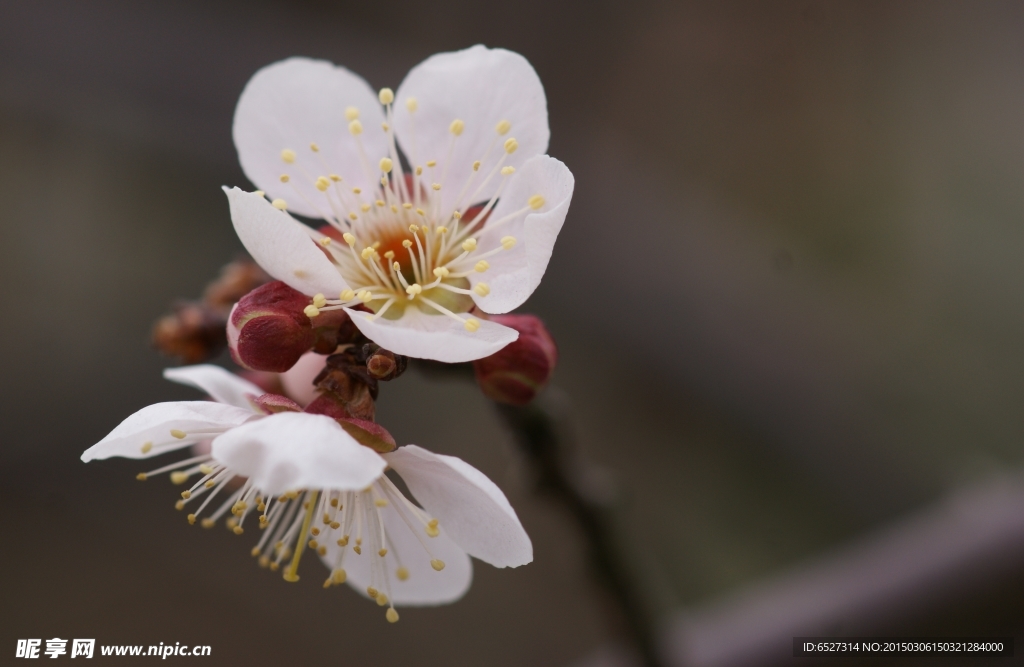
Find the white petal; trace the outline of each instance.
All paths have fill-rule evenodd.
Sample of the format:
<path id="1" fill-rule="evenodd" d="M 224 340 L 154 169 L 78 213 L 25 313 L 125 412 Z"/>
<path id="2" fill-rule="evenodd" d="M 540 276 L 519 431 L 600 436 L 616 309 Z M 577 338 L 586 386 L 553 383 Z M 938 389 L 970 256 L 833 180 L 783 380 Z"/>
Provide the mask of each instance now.
<path id="1" fill-rule="evenodd" d="M 486 475 L 456 457 L 435 454 L 414 445 L 408 445 L 384 456 L 390 466 L 401 476 L 416 499 L 431 514 L 439 520 L 442 531 L 446 531 L 453 541 L 473 556 L 498 567 L 515 567 L 531 562 L 533 558 L 532 545 L 515 512 L 502 492 Z"/>
<path id="2" fill-rule="evenodd" d="M 163 375 L 167 380 L 194 387 L 204 392 L 218 402 L 249 410 L 258 413 L 248 396 L 258 397 L 266 392 L 252 383 L 220 367 L 209 364 L 197 365 L 165 369 Z"/>
<path id="3" fill-rule="evenodd" d="M 218 432 L 238 426 L 256 417 L 251 410 L 209 401 L 167 402 L 150 405 L 129 416 L 101 441 L 84 452 L 80 459 L 87 461 L 118 456 L 137 459 L 147 458 L 188 446 L 202 439 L 212 437 L 211 431 Z M 172 429 L 186 433 L 185 438 L 176 438 L 171 433 Z M 143 447 L 147 442 L 152 446 L 143 451 Z"/>
<path id="4" fill-rule="evenodd" d="M 514 136 L 519 147 L 504 163 L 517 168 L 530 158 L 546 151 L 550 134 L 545 93 L 538 76 L 528 61 L 517 53 L 478 45 L 465 50 L 431 56 L 411 70 L 399 88 L 394 108 L 396 133 L 403 150 L 415 165 L 422 165 L 431 160 L 439 161 L 433 175 L 439 180 L 446 169 L 442 192 L 442 213 L 447 214 L 454 206 L 457 198 L 473 173 L 472 164 L 478 160 L 484 161 L 466 196 L 476 190 L 504 154 L 503 143 Z M 457 119 L 464 121 L 464 131 L 455 141 L 451 161 L 445 165 L 453 137 L 449 130 L 450 124 Z M 500 179 L 497 175 L 475 201 L 462 201 L 461 208 L 491 197 Z M 503 120 L 509 121 L 512 127 L 506 135 L 499 136 L 495 127 Z M 417 110 L 411 114 L 404 105 L 409 97 L 417 99 Z M 425 171 L 426 185 L 430 183 L 430 173 Z"/>
<path id="5" fill-rule="evenodd" d="M 544 198 L 544 204 L 536 211 L 531 209 L 489 231 L 486 227 L 478 242 L 482 251 L 498 247 L 502 238 L 509 236 L 516 238 L 517 244 L 512 250 L 500 252 L 489 259 L 490 269 L 483 274 L 473 273 L 469 278 L 472 285 L 484 281 L 490 288 L 490 295 L 483 297 L 473 294 L 474 301 L 485 312 L 496 314 L 507 313 L 522 304 L 539 285 L 548 265 L 556 239 L 563 224 L 570 204 L 574 186 L 574 178 L 566 166 L 557 159 L 544 155 L 534 157 L 513 175 L 506 191 L 488 219 L 495 223 L 527 206 L 528 199 L 539 194 Z"/>
<path id="6" fill-rule="evenodd" d="M 445 604 L 458 600 L 467 592 L 472 580 L 472 562 L 468 555 L 443 533 L 434 538 L 428 537 L 424 532 L 421 537 L 430 550 L 429 555 L 419 539 L 397 512 L 392 503 L 381 510 L 384 521 L 388 552 L 383 559 L 377 553 L 376 540 L 371 542 L 369 536 L 364 532 L 363 554 L 356 555 L 349 544 L 341 564 L 348 576 L 347 583 L 366 597 L 366 588 L 373 584 L 381 591 L 380 576 L 371 578 L 371 561 L 383 562 L 383 569 L 387 574 L 391 600 L 397 605 L 417 605 L 421 606 Z M 328 552 L 322 559 L 331 570 L 335 567 L 341 547 L 337 546 L 336 537 L 326 541 Z M 438 558 L 446 564 L 443 570 L 435 571 L 430 564 L 431 558 Z M 405 581 L 397 579 L 396 573 L 400 565 L 408 570 L 409 576 Z M 415 529 L 423 530 L 419 524 L 413 523 Z"/>
<path id="7" fill-rule="evenodd" d="M 343 490 L 364 489 L 382 474 L 386 464 L 380 456 L 368 448 L 360 445 L 330 417 L 301 413 L 278 413 L 234 429 L 214 439 L 211 452 L 214 458 L 241 475 L 250 477 L 258 488 L 270 495 L 305 488 L 329 488 Z"/>
<path id="8" fill-rule="evenodd" d="M 357 107 L 365 131 L 360 137 L 372 166 L 387 155 L 385 133 L 380 129 L 384 116 L 376 95 L 364 80 L 351 72 L 328 62 L 303 58 L 291 58 L 264 67 L 251 78 L 242 93 L 235 112 L 233 134 L 241 165 L 250 180 L 273 198 L 286 199 L 290 210 L 312 218 L 332 213 L 324 195 L 315 188 L 314 181 L 318 176 L 341 175 L 343 187 L 377 188 L 377 171 L 367 174 L 359 155 L 356 140 L 349 132 L 345 112 L 347 107 Z M 292 150 L 296 156 L 293 164 L 284 163 L 281 154 L 284 149 Z M 291 176 L 288 184 L 280 181 L 282 173 Z M 311 142 L 319 148 L 318 154 L 310 149 Z"/>
<path id="9" fill-rule="evenodd" d="M 246 249 L 257 263 L 272 276 L 304 294 L 311 295 L 323 293 L 332 297 L 349 287 L 337 269 L 316 245 L 306 228 L 287 214 L 275 208 L 263 197 L 254 193 L 247 193 L 237 188 L 223 188 L 229 199 L 231 215 L 235 230 Z"/>
<path id="10" fill-rule="evenodd" d="M 510 328 L 479 318 L 480 328 L 474 332 L 467 331 L 462 323 L 444 315 L 428 315 L 414 307 L 408 307 L 398 321 L 381 318 L 372 321 L 368 313 L 347 309 L 353 322 L 362 333 L 380 346 L 397 354 L 449 363 L 459 363 L 479 359 L 493 354 L 518 338 L 518 332 Z"/>
<path id="11" fill-rule="evenodd" d="M 279 375 L 286 395 L 304 407 L 308 405 L 319 395 L 317 388 L 313 385 L 313 381 L 326 364 L 326 356 L 312 352 L 307 352 L 299 359 L 291 369 Z"/>

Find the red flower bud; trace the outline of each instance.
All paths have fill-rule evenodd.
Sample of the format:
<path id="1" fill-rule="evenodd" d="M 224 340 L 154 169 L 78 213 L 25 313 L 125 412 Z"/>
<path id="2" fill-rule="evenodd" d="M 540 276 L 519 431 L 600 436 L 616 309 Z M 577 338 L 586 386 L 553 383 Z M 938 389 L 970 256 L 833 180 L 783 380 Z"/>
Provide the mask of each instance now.
<path id="1" fill-rule="evenodd" d="M 274 281 L 257 288 L 242 298 L 231 311 L 227 328 L 229 345 L 233 359 L 243 367 L 253 370 L 283 372 L 291 368 L 300 356 L 312 348 L 315 337 L 310 319 L 303 311 L 310 302 L 309 298 L 279 281 Z"/>
<path id="2" fill-rule="evenodd" d="M 534 315 L 494 315 L 489 318 L 497 323 L 517 330 L 520 334 L 518 339 L 493 355 L 473 362 L 476 378 L 484 394 L 496 402 L 520 406 L 529 403 L 547 383 L 553 373 L 557 360 L 557 346 L 541 320 Z"/>
<path id="3" fill-rule="evenodd" d="M 323 311 L 311 320 L 304 310 L 311 304 L 311 299 L 278 280 L 261 286 L 244 296 L 231 311 L 227 327 L 228 343 L 234 360 L 246 369 L 281 373 L 289 370 L 303 354 L 312 349 L 323 354 L 332 353 L 338 345 L 353 342 L 360 334 L 344 310 Z"/>

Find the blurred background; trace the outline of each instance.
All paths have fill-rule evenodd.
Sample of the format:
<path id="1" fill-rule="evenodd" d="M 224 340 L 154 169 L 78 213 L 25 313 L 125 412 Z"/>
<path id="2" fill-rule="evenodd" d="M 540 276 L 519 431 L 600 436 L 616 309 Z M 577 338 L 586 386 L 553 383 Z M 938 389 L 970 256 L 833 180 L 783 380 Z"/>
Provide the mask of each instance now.
<path id="1" fill-rule="evenodd" d="M 239 251 L 220 185 L 247 186 L 230 139 L 231 118 L 240 89 L 260 66 L 294 54 L 333 60 L 380 86 L 397 87 L 407 70 L 432 53 L 483 43 L 519 51 L 535 66 L 547 90 L 552 138 L 549 152 L 575 172 L 577 190 L 543 286 L 522 310 L 544 316 L 561 347 L 553 391 L 565 398 L 580 451 L 604 472 L 631 577 L 664 640 L 667 665 L 789 664 L 794 634 L 1019 635 L 1024 627 L 1024 492 L 1021 485 L 1024 379 L 1024 131 L 1024 5 L 1019 2 L 472 2 L 191 1 L 161 3 L 45 1 L 0 3 L 0 361 L 2 365 L 0 481 L 3 652 L 25 637 L 96 637 L 99 644 L 209 643 L 212 664 L 623 665 L 631 660 L 587 571 L 579 530 L 559 508 L 534 493 L 514 444 L 474 386 L 411 374 L 383 388 L 378 415 L 399 440 L 462 457 L 502 486 L 535 542 L 536 562 L 509 572 L 478 563 L 472 590 L 455 606 L 405 610 L 396 626 L 350 589 L 321 590 L 319 571 L 292 586 L 255 566 L 248 539 L 189 526 L 173 507 L 177 491 L 161 479 L 138 484 L 138 464 L 116 460 L 83 465 L 77 456 L 133 411 L 151 402 L 198 397 L 161 379 L 164 359 L 149 344 L 150 325 L 178 298 L 194 298 Z"/>

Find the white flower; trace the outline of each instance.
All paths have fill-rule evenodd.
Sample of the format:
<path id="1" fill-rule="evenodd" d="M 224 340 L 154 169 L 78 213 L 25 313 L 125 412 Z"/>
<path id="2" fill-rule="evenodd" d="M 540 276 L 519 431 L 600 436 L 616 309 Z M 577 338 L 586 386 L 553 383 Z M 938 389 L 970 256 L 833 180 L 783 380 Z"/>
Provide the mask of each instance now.
<path id="1" fill-rule="evenodd" d="M 322 415 L 286 411 L 267 415 L 259 409 L 260 388 L 216 366 L 204 365 L 165 370 L 166 378 L 200 388 L 217 401 L 158 403 L 131 415 L 100 442 L 82 453 L 82 461 L 113 457 L 148 458 L 213 438 L 210 454 L 190 457 L 138 475 L 141 480 L 168 471 L 176 484 L 191 482 L 176 505 L 179 510 L 198 503 L 187 519 L 209 528 L 230 511 L 228 527 L 242 535 L 247 519 L 253 516 L 263 535 L 252 551 L 262 566 L 284 570 L 284 579 L 296 582 L 299 562 L 307 547 L 315 550 L 332 571 L 323 586 L 346 582 L 388 608 L 386 618 L 393 623 L 399 619 L 393 605 L 434 605 L 458 600 L 467 590 L 472 578 L 471 555 L 499 567 L 515 567 L 532 561 L 532 546 L 513 509 L 499 488 L 479 471 L 457 458 L 434 454 L 412 444 L 382 455 L 360 444 L 333 419 Z M 390 467 L 401 476 L 423 508 L 407 499 L 384 472 Z"/>
<path id="2" fill-rule="evenodd" d="M 361 331 L 374 342 L 398 354 L 447 362 L 468 361 L 489 356 L 517 338 L 515 330 L 469 315 L 473 308 L 492 314 L 507 313 L 522 304 L 539 285 L 569 207 L 574 181 L 566 166 L 545 154 L 549 137 L 545 92 L 532 66 L 517 53 L 477 46 L 462 51 L 434 55 L 411 70 L 395 94 L 387 87 L 376 94 L 361 77 L 327 62 L 293 57 L 257 71 L 243 91 L 236 110 L 233 133 L 243 171 L 263 192 L 251 193 L 226 188 L 235 229 L 248 251 L 268 273 L 314 299 L 307 312 L 312 318 L 325 309 L 346 308 Z M 327 221 L 331 233 L 318 232 L 292 219 L 287 211 Z M 351 309 L 365 303 L 372 314 Z M 413 173 L 405 173 L 403 155 Z"/>

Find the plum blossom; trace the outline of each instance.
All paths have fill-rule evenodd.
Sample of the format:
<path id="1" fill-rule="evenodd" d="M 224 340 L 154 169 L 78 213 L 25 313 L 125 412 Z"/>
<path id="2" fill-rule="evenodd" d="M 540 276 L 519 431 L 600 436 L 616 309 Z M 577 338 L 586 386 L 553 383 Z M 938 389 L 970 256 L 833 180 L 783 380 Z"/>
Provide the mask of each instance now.
<path id="1" fill-rule="evenodd" d="M 259 70 L 244 88 L 235 113 L 233 133 L 243 171 L 262 190 L 252 193 L 226 188 L 235 229 L 250 254 L 268 273 L 311 298 L 306 314 L 313 319 L 326 310 L 345 309 L 365 336 L 397 354 L 454 363 L 487 357 L 518 338 L 515 330 L 487 320 L 481 313 L 504 314 L 520 306 L 539 285 L 570 204 L 575 181 L 563 163 L 546 155 L 549 133 L 545 92 L 533 67 L 519 53 L 477 46 L 458 52 L 435 54 L 412 69 L 395 92 L 386 87 L 376 93 L 357 75 L 325 61 L 291 57 Z M 291 217 L 291 212 L 326 222 L 318 231 Z"/>
<path id="2" fill-rule="evenodd" d="M 502 491 L 482 473 L 461 460 L 409 445 L 381 453 L 361 444 L 334 418 L 304 412 L 286 397 L 263 393 L 257 386 L 216 366 L 201 365 L 166 370 L 166 378 L 204 390 L 213 400 L 150 404 L 127 418 L 106 437 L 81 455 L 83 461 L 119 456 L 143 460 L 212 439 L 209 453 L 188 457 L 137 475 L 142 480 L 167 472 L 175 484 L 187 485 L 175 507 L 188 511 L 187 520 L 210 528 L 229 511 L 228 528 L 242 535 L 251 516 L 262 534 L 252 553 L 262 567 L 283 571 L 284 580 L 297 582 L 299 561 L 307 548 L 316 552 L 330 570 L 324 588 L 345 582 L 387 608 L 385 615 L 390 623 L 399 620 L 395 605 L 433 605 L 456 601 L 468 590 L 472 576 L 471 555 L 499 567 L 516 567 L 532 561 L 532 544 Z M 407 499 L 385 472 L 389 468 L 402 477 L 419 504 Z"/>

